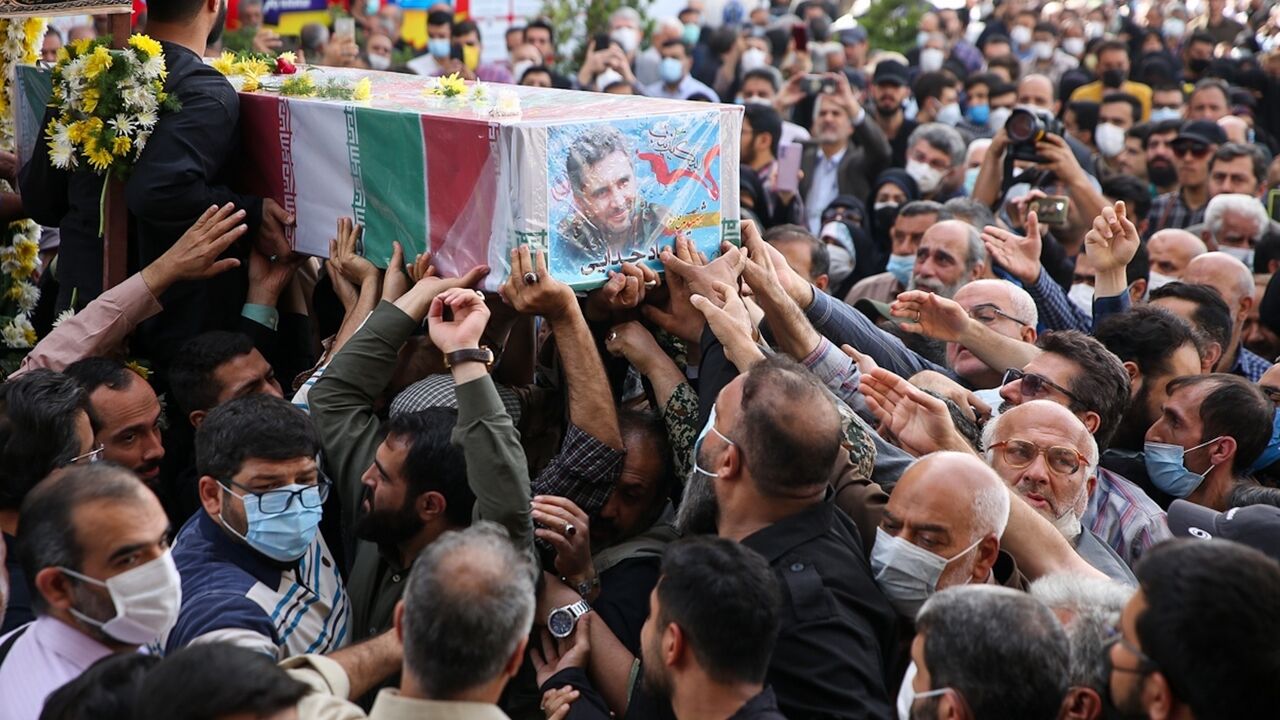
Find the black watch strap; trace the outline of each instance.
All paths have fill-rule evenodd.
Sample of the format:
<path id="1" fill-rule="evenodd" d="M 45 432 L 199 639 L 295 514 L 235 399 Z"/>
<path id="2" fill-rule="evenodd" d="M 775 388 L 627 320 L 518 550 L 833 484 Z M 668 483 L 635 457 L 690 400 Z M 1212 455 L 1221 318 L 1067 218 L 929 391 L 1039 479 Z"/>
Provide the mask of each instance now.
<path id="1" fill-rule="evenodd" d="M 487 347 L 480 347 L 458 350 L 445 354 L 444 359 L 446 367 L 451 368 L 455 365 L 466 362 L 478 362 L 482 363 L 487 367 L 491 366 L 494 361 L 494 356 L 492 351 Z"/>

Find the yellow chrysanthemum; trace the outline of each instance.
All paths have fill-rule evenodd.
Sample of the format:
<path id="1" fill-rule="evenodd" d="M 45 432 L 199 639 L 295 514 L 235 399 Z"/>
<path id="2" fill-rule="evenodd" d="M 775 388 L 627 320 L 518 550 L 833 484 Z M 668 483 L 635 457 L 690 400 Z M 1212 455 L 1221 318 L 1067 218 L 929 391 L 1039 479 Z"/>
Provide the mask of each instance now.
<path id="1" fill-rule="evenodd" d="M 457 73 L 439 79 L 439 94 L 449 97 L 460 95 L 466 91 L 466 87 L 465 83 Z"/>
<path id="2" fill-rule="evenodd" d="M 87 52 L 92 45 L 94 41 L 92 38 L 82 38 L 71 42 L 71 48 L 77 56 L 82 55 Z"/>
<path id="3" fill-rule="evenodd" d="M 228 76 L 233 74 L 235 64 L 235 58 L 234 54 L 228 51 L 223 51 L 220 56 L 211 63 L 212 67 L 223 74 Z"/>
<path id="4" fill-rule="evenodd" d="M 23 330 L 24 336 L 28 345 L 33 347 L 38 338 L 36 332 L 33 328 L 29 327 Z"/>
<path id="5" fill-rule="evenodd" d="M 20 284 L 16 283 L 12 283 L 6 292 L 5 296 L 6 300 L 15 302 L 22 297 L 22 288 Z"/>
<path id="6" fill-rule="evenodd" d="M 89 132 L 88 125 L 85 121 L 78 121 L 69 125 L 67 134 L 69 139 L 74 143 L 80 143 L 84 141 Z"/>
<path id="7" fill-rule="evenodd" d="M 151 371 L 136 361 L 130 361 L 125 364 L 128 369 L 134 372 L 144 380 L 148 380 Z"/>
<path id="8" fill-rule="evenodd" d="M 38 255 L 39 251 L 39 247 L 38 243 L 20 239 L 14 243 L 14 249 L 20 261 L 24 263 L 34 260 Z"/>
<path id="9" fill-rule="evenodd" d="M 247 59 L 236 63 L 234 69 L 235 74 L 239 74 L 247 76 L 258 77 L 269 74 L 271 70 L 267 63 L 261 60 L 255 59 Z"/>
<path id="10" fill-rule="evenodd" d="M 118 156 L 122 156 L 129 152 L 132 146 L 132 142 L 130 138 L 126 136 L 120 135 L 113 140 L 111 149 L 113 153 Z"/>
<path id="11" fill-rule="evenodd" d="M 134 34 L 129 41 L 130 46 L 144 53 L 149 57 L 159 56 L 163 51 L 160 43 L 148 36 L 140 34 Z"/>
<path id="12" fill-rule="evenodd" d="M 364 77 L 355 83 L 353 90 L 353 99 L 357 101 L 366 101 L 370 99 L 371 95 L 371 82 L 368 77 Z"/>
<path id="13" fill-rule="evenodd" d="M 244 76 L 240 91 L 248 93 L 255 92 L 260 88 L 260 82 L 256 76 Z"/>
<path id="14" fill-rule="evenodd" d="M 95 88 L 91 88 L 83 91 L 81 98 L 81 102 L 84 112 L 88 113 L 92 113 L 96 110 L 100 97 L 100 92 Z"/>
<path id="15" fill-rule="evenodd" d="M 91 166 L 100 171 L 104 171 L 110 168 L 115 159 L 111 152 L 104 148 L 100 148 L 92 152 L 87 153 L 89 162 Z"/>
<path id="16" fill-rule="evenodd" d="M 70 56 L 65 46 L 59 48 L 56 52 L 56 61 L 59 63 L 64 63 L 69 62 Z"/>
<path id="17" fill-rule="evenodd" d="M 96 79 L 101 73 L 111 68 L 113 63 L 113 58 L 110 51 L 104 46 L 98 46 L 90 56 L 85 63 L 84 75 L 87 80 L 92 81 Z"/>

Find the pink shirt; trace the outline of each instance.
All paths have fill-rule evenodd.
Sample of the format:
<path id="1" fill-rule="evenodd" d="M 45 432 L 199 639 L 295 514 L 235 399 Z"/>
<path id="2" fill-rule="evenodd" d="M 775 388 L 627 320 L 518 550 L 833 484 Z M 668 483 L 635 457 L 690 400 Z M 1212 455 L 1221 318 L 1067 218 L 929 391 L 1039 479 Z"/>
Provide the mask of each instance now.
<path id="1" fill-rule="evenodd" d="M 0 646 L 14 633 L 24 631 L 11 648 L 0 669 L 0 720 L 38 720 L 47 697 L 64 684 L 76 678 L 98 660 L 111 654 L 112 650 L 67 624 L 51 616 L 42 616 L 32 623 L 16 630 L 0 639 Z"/>

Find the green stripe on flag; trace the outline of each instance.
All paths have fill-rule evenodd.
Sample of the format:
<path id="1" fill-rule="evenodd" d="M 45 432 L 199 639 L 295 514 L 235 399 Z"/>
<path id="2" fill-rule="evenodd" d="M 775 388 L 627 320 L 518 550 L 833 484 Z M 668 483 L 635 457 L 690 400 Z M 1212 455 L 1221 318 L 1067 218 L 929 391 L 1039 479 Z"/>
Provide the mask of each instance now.
<path id="1" fill-rule="evenodd" d="M 385 267 L 390 260 L 393 241 L 399 241 L 404 248 L 406 263 L 427 250 L 429 236 L 425 169 L 421 119 L 416 115 L 348 106 L 346 110 L 348 153 L 353 184 L 352 208 L 356 221 L 364 224 L 364 255 L 380 267 Z"/>

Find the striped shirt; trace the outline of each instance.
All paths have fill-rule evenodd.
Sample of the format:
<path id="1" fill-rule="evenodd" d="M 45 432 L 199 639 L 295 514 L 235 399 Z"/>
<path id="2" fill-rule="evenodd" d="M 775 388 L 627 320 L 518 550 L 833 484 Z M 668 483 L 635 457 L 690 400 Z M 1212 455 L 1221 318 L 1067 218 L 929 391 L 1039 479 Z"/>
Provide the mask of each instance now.
<path id="1" fill-rule="evenodd" d="M 228 535 L 206 512 L 199 511 L 182 527 L 173 546 L 173 555 L 182 580 L 183 599 L 177 622 L 162 644 L 167 654 L 195 642 L 229 642 L 280 659 L 302 654 L 330 652 L 348 643 L 349 600 L 331 553 L 319 533 L 300 560 L 288 564 L 273 561 Z"/>
<path id="2" fill-rule="evenodd" d="M 1130 567 L 1134 566 L 1142 554 L 1153 545 L 1172 537 L 1168 528 L 1166 513 L 1137 485 L 1117 474 L 1102 467 L 1098 467 L 1096 485 L 1081 523 L 1112 548 Z"/>

